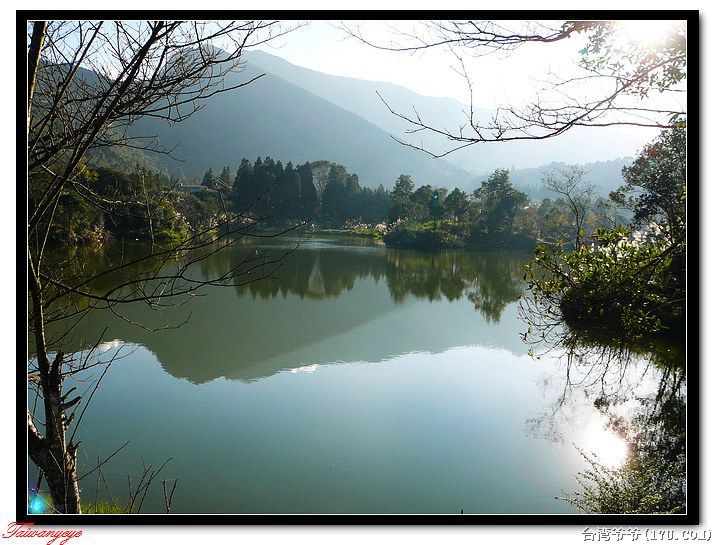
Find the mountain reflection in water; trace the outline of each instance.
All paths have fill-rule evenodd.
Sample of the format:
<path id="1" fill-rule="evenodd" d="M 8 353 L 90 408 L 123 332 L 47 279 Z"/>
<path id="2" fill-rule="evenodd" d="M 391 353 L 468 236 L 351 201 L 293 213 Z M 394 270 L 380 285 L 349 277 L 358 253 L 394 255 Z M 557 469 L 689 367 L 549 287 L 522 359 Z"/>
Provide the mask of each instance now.
<path id="1" fill-rule="evenodd" d="M 236 287 L 207 287 L 185 305 L 155 313 L 144 305 L 128 305 L 121 316 L 94 311 L 61 347 L 69 354 L 91 346 L 104 334 L 95 355 L 105 360 L 120 352 L 83 422 L 81 460 L 87 466 L 129 438 L 132 444 L 115 459 L 107 478 L 114 491 L 126 486 L 126 472 L 136 472 L 138 459 L 172 459 L 171 472 L 181 483 L 173 512 L 241 513 L 270 512 L 373 512 L 574 513 L 578 508 L 601 512 L 684 510 L 685 501 L 685 370 L 683 354 L 669 347 L 653 346 L 644 351 L 617 351 L 604 360 L 602 347 L 584 346 L 579 353 L 561 350 L 535 361 L 520 334 L 527 328 L 518 311 L 526 254 L 449 251 L 429 253 L 390 249 L 370 241 L 311 239 L 295 248 L 296 240 L 263 241 L 259 247 L 275 257 L 289 251 L 278 270 L 253 269 L 253 277 L 272 276 Z M 202 277 L 217 276 L 260 248 L 247 244 L 223 250 L 196 267 Z M 592 488 L 581 504 L 562 501 L 579 490 L 576 476 Z M 84 268 L 101 267 L 107 255 L 95 255 L 83 260 Z M 162 512 L 161 493 L 146 502 L 146 512 Z M 594 486 L 584 475 L 597 470 L 601 485 Z M 60 335 L 61 323 L 49 334 Z M 151 329 L 184 324 L 157 332 Z M 141 252 L 141 245 L 125 252 Z"/>
<path id="2" fill-rule="evenodd" d="M 523 265 L 530 256 L 522 253 L 480 253 L 460 251 L 445 251 L 432 254 L 387 248 L 376 244 L 348 246 L 334 240 L 310 239 L 288 254 L 272 277 L 234 287 L 207 287 L 187 305 L 164 312 L 155 312 L 140 304 L 123 309 L 122 318 L 107 311 L 81 323 L 74 338 L 63 349 L 69 353 L 84 345 L 91 345 L 107 326 L 104 338 L 119 339 L 148 347 L 168 373 L 200 384 L 221 377 L 250 381 L 288 369 L 317 364 L 345 361 L 380 361 L 404 353 L 419 351 L 437 352 L 460 345 L 501 346 L 519 355 L 527 351 L 517 335 L 505 334 L 506 328 L 496 328 L 508 304 L 515 302 L 521 294 Z M 219 276 L 257 249 L 251 245 L 226 248 L 197 266 L 204 278 Z M 262 243 L 263 248 L 274 256 L 293 248 L 296 241 L 281 239 Z M 469 302 L 461 305 L 434 305 L 427 316 L 417 301 Z M 250 273 L 258 279 L 271 271 L 258 267 Z M 508 320 L 516 325 L 517 313 L 509 313 Z M 180 328 L 170 328 L 187 320 Z"/>

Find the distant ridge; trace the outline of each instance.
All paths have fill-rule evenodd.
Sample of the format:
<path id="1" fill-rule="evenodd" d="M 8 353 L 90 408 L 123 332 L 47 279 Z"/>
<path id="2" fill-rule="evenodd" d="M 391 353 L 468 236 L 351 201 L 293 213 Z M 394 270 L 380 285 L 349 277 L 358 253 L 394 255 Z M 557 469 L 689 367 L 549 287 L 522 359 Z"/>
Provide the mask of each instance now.
<path id="1" fill-rule="evenodd" d="M 455 129 L 466 122 L 469 107 L 451 98 L 437 98 L 424 96 L 403 87 L 390 83 L 363 80 L 327 74 L 294 65 L 279 57 L 263 51 L 248 51 L 244 57 L 251 65 L 273 74 L 364 118 L 390 134 L 415 142 L 414 137 L 405 136 L 406 122 L 393 115 L 379 99 L 377 92 L 397 111 L 412 114 L 415 109 L 424 121 L 437 127 Z M 457 167 L 476 174 L 486 174 L 497 168 L 533 168 L 555 161 L 569 163 L 593 163 L 637 154 L 645 144 L 657 135 L 658 130 L 621 126 L 617 127 L 577 127 L 555 138 L 539 141 L 480 143 L 448 155 L 442 159 Z M 450 145 L 443 136 L 421 131 L 418 142 L 433 151 L 446 151 Z M 474 115 L 478 118 L 491 118 L 494 111 L 477 107 Z"/>
<path id="2" fill-rule="evenodd" d="M 629 165 L 635 160 L 631 157 L 623 157 L 612 160 L 588 163 L 578 165 L 585 173 L 585 181 L 592 183 L 596 186 L 598 195 L 606 196 L 625 183 L 622 176 L 622 168 Z M 559 170 L 564 169 L 568 163 L 560 162 L 553 162 L 535 168 L 515 169 L 510 169 L 510 179 L 514 185 L 526 193 L 531 199 L 540 199 L 546 197 L 555 198 L 554 194 L 545 190 L 542 186 L 543 177 L 548 173 L 554 173 L 558 175 Z M 463 189 L 473 192 L 488 176 L 482 175 L 475 178 L 473 182 Z"/>
<path id="3" fill-rule="evenodd" d="M 452 187 L 466 184 L 473 176 L 449 163 L 405 147 L 394 141 L 389 134 L 365 119 L 271 73 L 238 90 L 216 95 L 206 102 L 204 108 L 189 118 L 172 126 L 162 121 L 143 117 L 132 126 L 131 132 L 136 135 L 157 135 L 159 143 L 167 148 L 176 148 L 173 154 L 184 161 L 180 162 L 161 157 L 162 164 L 173 174 L 195 179 L 208 169 L 229 166 L 234 173 L 243 156 L 253 160 L 258 156 L 270 156 L 285 163 L 291 160 L 294 164 L 323 159 L 342 164 L 351 172 L 356 172 L 363 187 L 377 187 L 380 183 L 390 188 L 401 173 L 410 174 L 417 184 L 429 184 Z M 228 75 L 226 86 L 231 85 L 265 73 L 249 62 L 242 72 Z"/>

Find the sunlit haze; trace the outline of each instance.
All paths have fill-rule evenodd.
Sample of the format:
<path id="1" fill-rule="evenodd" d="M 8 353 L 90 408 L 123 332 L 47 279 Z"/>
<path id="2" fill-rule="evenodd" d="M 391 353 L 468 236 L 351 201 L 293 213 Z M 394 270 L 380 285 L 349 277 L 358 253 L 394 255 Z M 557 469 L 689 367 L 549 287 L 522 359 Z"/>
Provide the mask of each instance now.
<path id="1" fill-rule="evenodd" d="M 394 83 L 427 96 L 453 98 L 465 104 L 469 103 L 470 93 L 464 79 L 458 72 L 458 61 L 447 47 L 431 48 L 416 52 L 387 51 L 371 47 L 350 36 L 341 27 L 339 21 L 312 21 L 281 38 L 258 48 L 299 66 L 334 75 Z M 462 54 L 468 73 L 477 75 L 474 91 L 474 106 L 488 108 L 520 103 L 532 97 L 546 74 L 558 73 L 564 77 L 576 73 L 581 50 L 586 43 L 581 35 L 575 35 L 566 40 L 549 44 L 533 44 L 508 52 L 497 52 L 475 58 L 467 53 Z M 364 21 L 344 23 L 359 29 L 362 35 L 377 44 L 397 44 L 406 42 L 401 33 L 417 33 L 418 21 Z M 681 21 L 648 21 L 634 20 L 618 22 L 624 40 L 634 40 L 649 45 Z"/>
<path id="2" fill-rule="evenodd" d="M 685 24 L 681 21 L 659 20 L 631 20 L 627 21 L 620 21 L 618 24 L 618 33 L 624 41 L 631 41 L 646 45 L 657 45 L 664 35 L 675 28 L 680 24 Z"/>
<path id="3" fill-rule="evenodd" d="M 259 48 L 299 66 L 330 74 L 368 80 L 391 82 L 427 96 L 454 98 L 464 104 L 469 104 L 469 90 L 463 77 L 457 73 L 457 61 L 447 48 L 433 48 L 411 53 L 381 50 L 369 46 L 348 35 L 336 21 L 314 21 L 288 34 L 280 40 Z M 481 57 L 475 60 L 464 57 L 467 68 L 489 76 L 475 82 L 475 106 L 492 107 L 504 104 L 505 99 L 518 100 L 530 96 L 533 86 L 530 80 L 553 69 L 569 67 L 574 64 L 579 48 L 575 39 L 568 42 L 549 46 L 549 55 L 544 55 L 543 46 L 527 47 L 508 55 L 501 53 Z M 409 21 L 401 22 L 365 21 L 359 27 L 364 36 L 368 36 L 377 43 L 393 43 L 399 38 L 399 31 L 412 32 L 418 23 Z"/>
<path id="4" fill-rule="evenodd" d="M 474 50 L 460 50 L 460 55 L 471 81 L 471 90 L 454 53 L 448 47 L 431 47 L 416 52 L 392 51 L 371 47 L 345 32 L 344 25 L 357 32 L 372 43 L 394 47 L 408 43 L 410 37 L 426 32 L 419 21 L 312 21 L 278 39 L 258 48 L 298 66 L 329 74 L 366 80 L 393 83 L 425 96 L 451 98 L 461 103 L 465 112 L 469 110 L 470 100 L 474 108 L 494 109 L 513 106 L 518 108 L 543 98 L 542 91 L 558 80 L 584 75 L 579 61 L 586 42 L 584 36 L 576 33 L 567 39 L 547 44 L 531 43 L 510 51 L 499 51 L 475 57 Z M 582 137 L 571 134 L 542 143 L 530 142 L 529 149 L 541 149 L 555 161 L 582 162 L 606 160 L 623 156 L 635 156 L 643 146 L 657 135 L 658 130 L 639 127 L 618 126 L 589 132 L 587 147 Z M 622 40 L 649 45 L 680 21 L 622 21 L 619 25 Z M 639 106 L 684 110 L 685 93 L 659 93 L 644 100 L 635 97 Z M 568 92 L 581 100 L 595 96 L 605 83 L 586 78 L 583 83 L 569 88 Z M 486 147 L 450 156 L 450 161 L 470 171 L 468 153 L 484 153 Z M 521 167 L 538 166 L 544 162 L 529 159 L 516 152 L 511 166 Z M 546 25 L 558 29 L 560 22 L 546 21 Z M 517 20 L 502 25 L 520 25 Z"/>

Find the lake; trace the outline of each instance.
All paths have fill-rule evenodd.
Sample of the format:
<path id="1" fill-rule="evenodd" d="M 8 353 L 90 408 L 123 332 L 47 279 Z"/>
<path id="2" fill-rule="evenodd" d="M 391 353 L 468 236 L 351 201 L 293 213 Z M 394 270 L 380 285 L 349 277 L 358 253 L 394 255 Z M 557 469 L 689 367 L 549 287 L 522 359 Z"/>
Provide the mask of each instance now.
<path id="1" fill-rule="evenodd" d="M 626 458 L 627 444 L 610 426 L 587 393 L 575 390 L 564 400 L 564 362 L 557 352 L 534 359 L 521 336 L 527 327 L 519 315 L 519 299 L 523 291 L 523 266 L 530 254 L 454 250 L 432 253 L 392 249 L 370 240 L 353 238 L 285 238 L 255 242 L 256 246 L 278 254 L 291 251 L 269 278 L 229 287 L 208 287 L 181 306 L 156 313 L 143 305 L 128 306 L 121 316 L 98 312 L 87 317 L 65 343 L 70 352 L 103 339 L 98 349 L 103 360 L 116 356 L 79 427 L 81 475 L 128 440 L 130 444 L 106 464 L 98 498 L 127 498 L 127 472 L 136 486 L 144 464 L 156 467 L 171 457 L 161 476 L 178 482 L 171 513 L 461 513 L 574 513 L 576 509 L 558 497 L 580 490 L 575 474 L 588 466 L 578 449 L 598 455 L 604 463 L 615 468 Z M 223 250 L 195 268 L 205 278 L 219 274 L 256 250 L 251 243 Z M 153 484 L 141 512 L 165 512 L 160 483 Z M 80 482 L 83 500 L 94 500 L 98 488 L 96 472 Z M 246 281 L 268 274 L 263 267 L 245 275 Z M 658 377 L 646 378 L 639 387 L 652 388 Z"/>

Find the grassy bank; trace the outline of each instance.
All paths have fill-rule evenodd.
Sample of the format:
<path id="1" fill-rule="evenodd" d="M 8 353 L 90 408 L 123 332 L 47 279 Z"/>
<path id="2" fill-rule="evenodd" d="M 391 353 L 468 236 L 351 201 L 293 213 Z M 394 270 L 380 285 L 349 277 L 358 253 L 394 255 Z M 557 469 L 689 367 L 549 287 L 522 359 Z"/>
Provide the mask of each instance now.
<path id="1" fill-rule="evenodd" d="M 512 249 L 527 250 L 531 251 L 537 246 L 536 241 L 531 237 L 518 234 L 483 234 L 469 226 L 453 222 L 440 222 L 436 224 L 432 222 L 399 225 L 387 232 L 384 236 L 384 240 L 387 245 L 400 248 L 407 248 L 429 250 L 435 250 L 447 248 L 459 248 L 479 250 Z"/>

